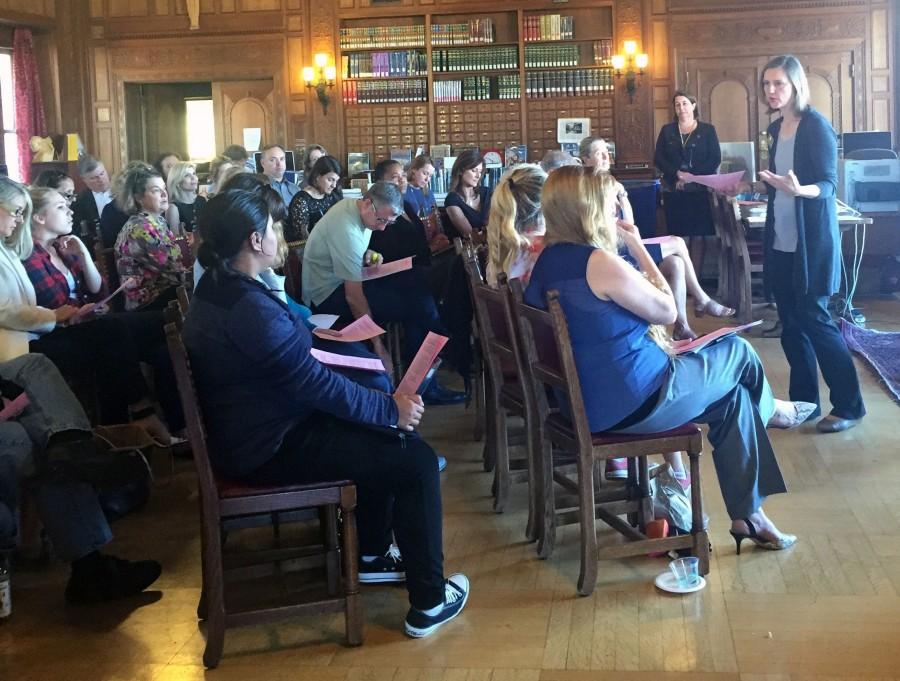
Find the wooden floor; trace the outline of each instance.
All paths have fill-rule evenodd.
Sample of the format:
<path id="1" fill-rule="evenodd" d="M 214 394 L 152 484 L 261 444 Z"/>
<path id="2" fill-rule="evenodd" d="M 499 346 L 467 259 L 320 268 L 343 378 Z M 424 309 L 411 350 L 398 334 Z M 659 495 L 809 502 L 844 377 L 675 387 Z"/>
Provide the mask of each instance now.
<path id="1" fill-rule="evenodd" d="M 842 434 L 820 435 L 810 427 L 772 434 L 791 493 L 773 498 L 765 507 L 781 527 L 800 536 L 794 548 L 774 553 L 749 549 L 737 558 L 709 456 L 705 458 L 703 487 L 714 546 L 708 588 L 694 595 L 675 597 L 656 591 L 651 579 L 666 568 L 666 559 L 637 558 L 601 564 L 598 585 L 591 598 L 576 597 L 577 535 L 573 526 L 562 531 L 554 558 L 542 563 L 524 538 L 524 489 L 515 489 L 507 514 L 495 515 L 490 511 L 490 477 L 481 470 L 480 446 L 471 442 L 471 416 L 460 407 L 429 409 L 426 431 L 430 441 L 451 462 L 443 478 L 446 570 L 467 572 L 473 589 L 464 615 L 427 640 L 410 640 L 400 632 L 407 605 L 402 587 L 365 587 L 366 642 L 362 648 L 343 648 L 341 618 L 327 617 L 228 632 L 222 666 L 208 673 L 199 665 L 205 636 L 195 617 L 200 575 L 197 512 L 191 474 L 186 469 L 156 488 L 149 509 L 116 525 L 115 552 L 128 557 L 156 557 L 165 565 L 158 589 L 138 602 L 86 609 L 64 608 L 62 594 L 67 572 L 65 565 L 14 577 L 14 620 L 0 628 L 0 678 L 4 681 L 107 679 L 305 679 L 319 681 L 582 681 L 697 679 L 712 681 L 783 681 L 900 679 L 900 410 L 866 366 L 858 364 L 869 414 L 860 427 Z M 754 339 L 777 395 L 785 394 L 787 368 L 777 339 Z M 900 331 L 900 302 L 865 301 L 870 328 Z"/>

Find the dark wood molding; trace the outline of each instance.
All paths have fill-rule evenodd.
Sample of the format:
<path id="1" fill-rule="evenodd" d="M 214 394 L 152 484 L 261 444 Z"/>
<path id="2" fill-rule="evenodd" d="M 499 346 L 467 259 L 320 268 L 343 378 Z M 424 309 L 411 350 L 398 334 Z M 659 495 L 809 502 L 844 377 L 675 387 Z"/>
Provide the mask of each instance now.
<path id="1" fill-rule="evenodd" d="M 45 31 L 51 31 L 56 25 L 56 20 L 54 17 L 12 10 L 0 10 L 0 24 L 15 26 L 22 26 Z"/>

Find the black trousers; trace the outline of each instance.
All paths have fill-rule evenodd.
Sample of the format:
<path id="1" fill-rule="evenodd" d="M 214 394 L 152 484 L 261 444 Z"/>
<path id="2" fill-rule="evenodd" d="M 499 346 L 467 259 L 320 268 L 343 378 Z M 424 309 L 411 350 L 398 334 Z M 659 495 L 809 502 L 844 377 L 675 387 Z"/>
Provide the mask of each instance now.
<path id="1" fill-rule="evenodd" d="M 288 434 L 274 457 L 251 475 L 249 481 L 258 484 L 299 484 L 341 479 L 352 479 L 357 487 L 357 520 L 361 555 L 383 555 L 390 545 L 392 530 L 403 557 L 410 603 L 416 608 L 428 610 L 444 600 L 441 495 L 436 455 L 429 445 L 416 435 L 387 434 L 319 413 Z"/>
<path id="2" fill-rule="evenodd" d="M 853 360 L 844 340 L 827 309 L 828 297 L 796 293 L 793 281 L 794 254 L 774 251 L 771 280 L 782 328 L 781 343 L 790 367 L 790 398 L 819 404 L 817 363 L 830 390 L 831 414 L 840 418 L 859 419 L 866 413 Z"/>
<path id="3" fill-rule="evenodd" d="M 446 334 L 439 317 L 436 305 L 423 275 L 414 268 L 385 277 L 364 282 L 363 287 L 374 321 L 382 325 L 391 322 L 401 322 L 404 328 L 404 360 L 408 363 L 416 354 L 429 331 Z M 352 322 L 352 314 L 348 305 L 343 284 L 320 304 L 313 306 L 313 312 L 335 314 Z"/>
<path id="4" fill-rule="evenodd" d="M 148 388 L 139 365 L 139 351 L 127 324 L 113 314 L 70 326 L 59 327 L 35 340 L 30 342 L 30 351 L 46 355 L 66 378 L 82 379 L 93 376 L 96 380 L 101 413 L 99 417 L 102 423 L 120 423 L 128 421 L 128 406 L 148 396 Z"/>

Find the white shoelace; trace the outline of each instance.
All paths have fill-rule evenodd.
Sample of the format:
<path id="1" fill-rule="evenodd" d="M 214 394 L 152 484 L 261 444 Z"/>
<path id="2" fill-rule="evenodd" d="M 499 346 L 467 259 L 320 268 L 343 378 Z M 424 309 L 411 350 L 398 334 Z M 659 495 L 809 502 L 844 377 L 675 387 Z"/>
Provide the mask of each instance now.
<path id="1" fill-rule="evenodd" d="M 464 596 L 464 592 L 456 585 L 452 582 L 448 580 L 445 586 L 445 605 L 451 605 Z"/>
<path id="2" fill-rule="evenodd" d="M 389 558 L 396 562 L 402 562 L 402 557 L 399 548 L 395 544 L 391 544 L 388 550 L 385 555 L 385 558 Z"/>

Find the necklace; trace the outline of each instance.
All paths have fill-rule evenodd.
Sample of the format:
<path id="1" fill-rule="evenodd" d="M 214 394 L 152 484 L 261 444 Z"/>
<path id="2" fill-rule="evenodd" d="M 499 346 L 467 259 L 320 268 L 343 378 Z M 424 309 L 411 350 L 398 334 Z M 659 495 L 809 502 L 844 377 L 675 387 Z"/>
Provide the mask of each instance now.
<path id="1" fill-rule="evenodd" d="M 691 129 L 691 130 L 686 133 L 682 133 L 679 126 L 679 134 L 682 147 L 684 148 L 689 140 L 691 136 L 696 129 L 697 125 L 695 120 Z"/>

